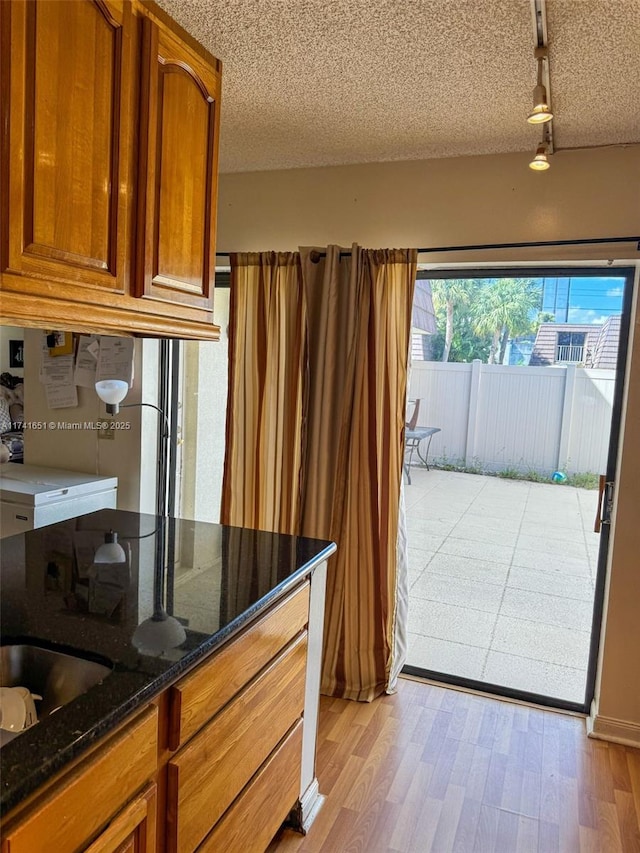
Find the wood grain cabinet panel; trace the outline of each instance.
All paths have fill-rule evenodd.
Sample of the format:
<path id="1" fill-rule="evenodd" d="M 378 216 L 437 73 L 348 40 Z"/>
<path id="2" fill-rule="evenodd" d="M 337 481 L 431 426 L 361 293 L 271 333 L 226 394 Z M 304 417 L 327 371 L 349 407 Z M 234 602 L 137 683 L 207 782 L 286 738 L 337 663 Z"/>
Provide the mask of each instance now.
<path id="1" fill-rule="evenodd" d="M 184 743 L 208 721 L 308 624 L 310 585 L 306 581 L 300 588 L 293 592 L 239 636 L 231 640 L 219 651 L 169 689 L 169 748 L 174 750 Z"/>
<path id="2" fill-rule="evenodd" d="M 122 804 L 135 795 L 154 774 L 157 768 L 158 713 L 156 706 L 150 706 L 120 733 L 109 739 L 102 748 L 82 762 L 64 778 L 61 784 L 46 794 L 28 816 L 2 830 L 3 853 L 73 853 L 86 847 L 86 843 L 122 808 Z M 130 816 L 125 822 L 130 830 L 116 843 L 131 843 L 135 841 L 135 828 Z M 111 851 L 119 848 L 107 846 L 110 836 L 107 827 L 104 847 L 96 846 L 96 851 Z M 139 833 L 140 845 L 144 836 Z"/>
<path id="3" fill-rule="evenodd" d="M 2 267 L 25 276 L 33 276 L 86 289 L 92 287 L 123 293 L 128 288 L 132 197 L 134 67 L 132 49 L 135 23 L 130 3 L 107 0 L 68 0 L 64 2 L 18 2 L 2 5 L 10 23 L 11 69 L 9 80 L 10 108 L 10 160 L 8 229 Z"/>
<path id="4" fill-rule="evenodd" d="M 0 207 L 0 274 L 2 323 L 108 334 L 127 334 L 217 340 L 220 330 L 213 323 L 212 301 L 215 270 L 215 228 L 220 81 L 220 63 L 150 0 L 0 0 Z"/>
<path id="5" fill-rule="evenodd" d="M 146 17 L 143 21 L 143 41 L 138 234 L 144 237 L 139 243 L 136 281 L 137 295 L 172 302 L 180 302 L 211 311 L 212 306 L 215 266 L 215 241 L 218 135 L 219 127 L 220 74 L 218 70 L 201 59 L 171 33 Z"/>
<path id="6" fill-rule="evenodd" d="M 290 645 L 240 693 L 183 749 L 170 760 L 168 766 L 167 821 L 167 848 L 172 853 L 187 853 L 194 850 L 230 805 L 302 713 L 304 705 L 307 641 L 306 631 Z M 299 791 L 286 801 L 287 811 L 294 806 Z M 299 787 L 299 771 L 295 781 Z"/>
<path id="7" fill-rule="evenodd" d="M 86 849 L 84 853 L 155 853 L 156 847 L 156 826 L 157 786 L 153 782 L 114 818 L 104 832 Z"/>
<path id="8" fill-rule="evenodd" d="M 300 770 L 300 759 L 302 744 L 302 724 L 300 720 L 293 728 L 198 848 L 198 853 L 264 853 L 273 837 L 288 815 L 299 793 Z"/>

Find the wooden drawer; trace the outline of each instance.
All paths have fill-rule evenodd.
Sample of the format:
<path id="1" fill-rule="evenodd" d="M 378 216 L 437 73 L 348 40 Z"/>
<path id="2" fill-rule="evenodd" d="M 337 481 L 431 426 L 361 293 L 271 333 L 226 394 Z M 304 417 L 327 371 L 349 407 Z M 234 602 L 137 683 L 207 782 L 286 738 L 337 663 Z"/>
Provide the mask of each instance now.
<path id="1" fill-rule="evenodd" d="M 150 706 L 120 733 L 115 736 L 62 779 L 59 786 L 49 794 L 45 794 L 34 809 L 3 833 L 3 853 L 71 853 L 84 848 L 88 842 L 154 774 L 157 768 L 157 746 L 158 714 L 156 706 Z"/>
<path id="2" fill-rule="evenodd" d="M 301 717 L 304 705 L 307 641 L 306 631 L 295 640 L 168 763 L 167 825 L 167 850 L 183 853 L 194 850 L 222 815 L 297 719 Z M 295 771 L 296 785 L 299 789 L 299 771 Z M 293 805 L 299 790 L 288 804 Z"/>
<path id="3" fill-rule="evenodd" d="M 223 850 L 227 853 L 263 853 L 296 802 L 299 792 L 302 738 L 302 720 L 295 726 L 214 828 L 198 849 L 198 853 L 218 853 Z"/>
<path id="4" fill-rule="evenodd" d="M 207 722 L 246 684 L 294 637 L 307 625 L 309 605 L 309 583 L 307 582 L 263 616 L 257 623 L 226 645 L 169 690 L 169 724 L 168 747 L 174 751 L 184 743 Z"/>
<path id="5" fill-rule="evenodd" d="M 90 847 L 86 849 L 85 853 L 154 853 L 156 845 L 156 828 L 157 786 L 153 782 L 137 797 L 122 810 L 111 822 L 107 828 Z"/>

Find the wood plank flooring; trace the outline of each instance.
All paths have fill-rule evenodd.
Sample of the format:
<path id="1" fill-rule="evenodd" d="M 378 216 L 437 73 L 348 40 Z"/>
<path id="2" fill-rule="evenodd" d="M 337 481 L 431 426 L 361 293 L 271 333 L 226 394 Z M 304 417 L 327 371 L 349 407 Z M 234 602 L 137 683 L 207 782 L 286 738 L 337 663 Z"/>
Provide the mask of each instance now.
<path id="1" fill-rule="evenodd" d="M 586 738 L 584 718 L 541 710 L 401 678 L 398 693 L 366 704 L 321 697 L 318 776 L 326 801 L 306 838 L 290 830 L 282 831 L 271 844 L 268 853 L 429 853 L 640 853 L 640 750 Z"/>

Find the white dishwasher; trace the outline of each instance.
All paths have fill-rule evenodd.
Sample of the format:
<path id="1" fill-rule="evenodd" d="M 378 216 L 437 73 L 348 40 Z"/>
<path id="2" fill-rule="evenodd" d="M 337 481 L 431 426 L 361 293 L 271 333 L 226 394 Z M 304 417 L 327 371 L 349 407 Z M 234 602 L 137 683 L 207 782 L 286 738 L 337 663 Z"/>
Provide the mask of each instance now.
<path id="1" fill-rule="evenodd" d="M 30 465 L 7 462 L 0 466 L 0 537 L 5 537 L 102 509 L 116 507 L 117 477 L 108 477 Z"/>

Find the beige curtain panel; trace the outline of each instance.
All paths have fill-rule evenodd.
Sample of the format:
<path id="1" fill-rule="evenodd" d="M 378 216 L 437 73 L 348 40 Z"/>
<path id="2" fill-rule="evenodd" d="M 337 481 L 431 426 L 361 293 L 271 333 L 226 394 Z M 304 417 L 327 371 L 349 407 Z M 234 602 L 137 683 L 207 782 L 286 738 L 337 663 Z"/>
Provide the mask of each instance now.
<path id="1" fill-rule="evenodd" d="M 396 610 L 398 521 L 402 468 L 409 336 L 417 257 L 416 250 L 365 250 L 354 246 L 349 254 L 332 245 L 321 258 L 311 249 L 285 256 L 272 254 L 233 256 L 230 331 L 230 386 L 222 518 L 225 523 L 252 526 L 334 540 L 339 548 L 329 564 L 322 683 L 323 693 L 367 702 L 388 688 L 393 657 Z M 278 426 L 266 422 L 280 417 L 288 421 L 283 430 L 290 442 L 273 443 L 263 455 L 264 438 L 278 434 Z M 290 294 L 266 297 L 281 284 Z M 279 318 L 270 326 L 268 304 Z M 287 279 L 275 271 L 284 267 Z M 295 402 L 285 402 L 289 392 Z"/>
<path id="2" fill-rule="evenodd" d="M 299 253 L 270 253 L 232 254 L 229 335 L 229 392 L 221 516 L 221 523 L 283 533 L 298 533 L 299 524 L 301 459 L 302 447 L 302 401 L 304 370 L 305 318 Z"/>

